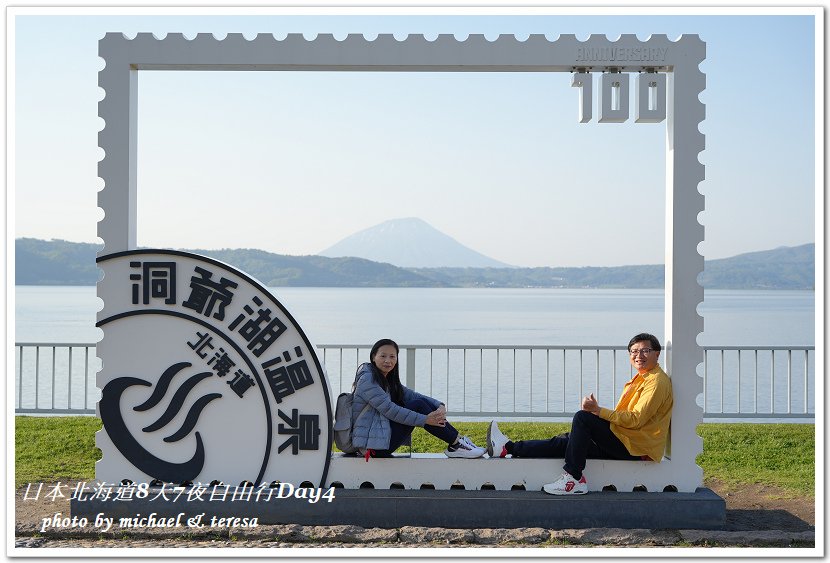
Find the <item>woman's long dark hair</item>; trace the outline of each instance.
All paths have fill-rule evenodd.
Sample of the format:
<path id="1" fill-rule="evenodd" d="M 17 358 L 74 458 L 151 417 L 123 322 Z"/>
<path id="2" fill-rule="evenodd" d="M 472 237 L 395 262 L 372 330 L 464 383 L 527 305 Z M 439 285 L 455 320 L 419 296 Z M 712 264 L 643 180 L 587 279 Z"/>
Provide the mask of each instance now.
<path id="1" fill-rule="evenodd" d="M 394 347 L 396 351 L 396 357 L 399 353 L 399 347 L 396 342 L 390 339 L 381 339 L 374 344 L 370 352 L 370 362 L 375 382 L 388 392 L 394 403 L 403 406 L 403 393 L 402 386 L 399 375 L 399 363 L 396 362 L 395 367 L 384 377 L 373 361 L 375 357 L 381 347 L 389 345 Z"/>

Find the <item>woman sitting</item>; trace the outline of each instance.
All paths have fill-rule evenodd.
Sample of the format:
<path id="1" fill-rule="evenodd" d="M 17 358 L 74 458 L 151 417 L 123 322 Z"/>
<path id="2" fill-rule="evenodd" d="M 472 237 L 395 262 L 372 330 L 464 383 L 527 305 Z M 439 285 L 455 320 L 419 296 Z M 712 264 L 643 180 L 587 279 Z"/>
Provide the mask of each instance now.
<path id="1" fill-rule="evenodd" d="M 382 339 L 374 344 L 370 353 L 370 363 L 365 363 L 360 366 L 357 373 L 352 410 L 353 429 L 352 441 L 366 458 L 373 457 L 388 457 L 401 446 L 416 426 L 422 427 L 432 435 L 446 442 L 448 446 L 444 453 L 447 457 L 480 458 L 487 449 L 478 447 L 465 436 L 459 436 L 458 431 L 446 422 L 446 408 L 443 403 L 409 389 L 401 384 L 397 362 L 399 350 L 398 344 L 389 339 Z"/>

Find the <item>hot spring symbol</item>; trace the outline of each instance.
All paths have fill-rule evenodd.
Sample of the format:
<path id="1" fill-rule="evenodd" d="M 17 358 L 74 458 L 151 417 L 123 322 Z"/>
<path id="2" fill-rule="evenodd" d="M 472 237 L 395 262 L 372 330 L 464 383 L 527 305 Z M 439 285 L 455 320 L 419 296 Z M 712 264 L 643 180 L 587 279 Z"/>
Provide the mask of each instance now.
<path id="1" fill-rule="evenodd" d="M 175 251 L 139 250 L 99 257 L 98 263 L 105 274 L 97 292 L 105 303 L 97 324 L 105 333 L 96 350 L 104 365 L 97 378 L 102 395 L 97 408 L 104 426 L 95 439 L 104 456 L 96 465 L 96 479 L 113 482 L 159 480 L 172 483 L 217 481 L 233 484 L 245 481 L 257 484 L 277 481 L 298 484 L 305 482 L 322 485 L 328 470 L 331 445 L 331 410 L 327 379 L 314 347 L 289 312 L 266 288 L 245 274 L 210 258 Z"/>

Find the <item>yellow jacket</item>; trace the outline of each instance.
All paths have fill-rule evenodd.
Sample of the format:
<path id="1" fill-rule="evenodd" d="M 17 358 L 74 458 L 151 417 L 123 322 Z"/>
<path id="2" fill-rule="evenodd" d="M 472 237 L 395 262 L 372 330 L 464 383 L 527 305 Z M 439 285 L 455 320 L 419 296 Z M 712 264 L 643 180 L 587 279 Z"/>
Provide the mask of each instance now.
<path id="1" fill-rule="evenodd" d="M 626 385 L 615 409 L 600 408 L 599 416 L 611 423 L 610 427 L 612 431 L 626 447 L 632 456 L 646 456 L 655 461 L 662 461 L 666 446 L 673 404 L 671 380 L 658 364 L 645 375 L 636 374 Z"/>

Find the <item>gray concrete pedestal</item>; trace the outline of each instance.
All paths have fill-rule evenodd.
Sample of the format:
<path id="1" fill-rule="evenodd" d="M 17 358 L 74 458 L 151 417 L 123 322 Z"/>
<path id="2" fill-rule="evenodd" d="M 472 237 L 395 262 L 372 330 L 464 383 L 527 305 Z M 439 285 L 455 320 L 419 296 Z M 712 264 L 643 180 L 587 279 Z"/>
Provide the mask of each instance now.
<path id="1" fill-rule="evenodd" d="M 147 518 L 154 514 L 155 522 L 163 518 L 178 518 L 183 526 L 187 519 L 202 514 L 199 522 L 209 526 L 212 518 L 258 518 L 258 524 L 355 525 L 367 528 L 396 528 L 408 526 L 458 528 L 504 528 L 537 527 L 554 529 L 594 528 L 663 529 L 721 529 L 725 523 L 725 501 L 709 489 L 699 488 L 693 493 L 667 492 L 590 492 L 584 495 L 552 496 L 539 491 L 336 489 L 331 503 L 322 498 L 312 503 L 306 498 L 272 498 L 268 500 L 187 500 L 184 494 L 176 501 L 157 498 L 152 494 L 143 499 L 135 498 L 128 502 L 96 499 L 71 502 L 71 515 L 93 520 L 101 514 L 114 519 L 114 529 L 119 529 L 121 519 Z"/>

